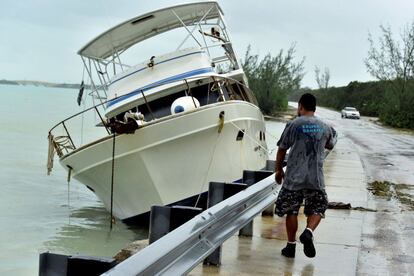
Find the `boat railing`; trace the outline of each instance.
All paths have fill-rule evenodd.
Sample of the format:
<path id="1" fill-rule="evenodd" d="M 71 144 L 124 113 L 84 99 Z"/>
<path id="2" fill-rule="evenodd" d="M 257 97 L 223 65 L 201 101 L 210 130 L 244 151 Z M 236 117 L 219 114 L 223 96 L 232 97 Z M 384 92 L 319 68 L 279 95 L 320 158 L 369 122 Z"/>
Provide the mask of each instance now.
<path id="1" fill-rule="evenodd" d="M 74 141 L 73 136 L 69 130 L 67 124 L 72 120 L 81 116 L 85 116 L 86 113 L 92 113 L 92 112 L 98 116 L 100 120 L 99 126 L 103 126 L 109 136 L 111 133 L 104 118 L 99 110 L 99 108 L 104 106 L 110 100 L 107 100 L 84 110 L 68 117 L 58 123 L 49 130 L 49 137 L 51 136 L 55 138 L 53 139 L 56 151 L 59 156 L 60 157 L 82 145 L 80 144 L 76 145 Z M 63 131 L 60 135 L 56 135 L 55 132 L 58 132 L 60 126 Z"/>
<path id="2" fill-rule="evenodd" d="M 124 95 L 109 100 L 101 101 L 100 103 L 68 117 L 55 125 L 50 129 L 48 134 L 49 144 L 49 152 L 48 167 L 52 167 L 53 159 L 55 152 L 60 158 L 83 146 L 113 134 L 110 127 L 108 125 L 108 120 L 104 114 L 106 105 L 110 102 L 124 96 Z M 243 86 L 245 91 L 249 94 L 249 97 L 243 97 L 242 100 L 246 101 L 253 102 L 254 96 L 248 87 L 236 80 L 230 78 L 219 76 L 205 76 L 205 78 L 212 78 L 211 83 L 218 83 L 217 87 L 221 89 L 226 83 L 230 81 L 237 84 L 237 86 Z M 182 84 L 188 88 L 189 95 L 191 95 L 189 83 L 190 83 L 204 77 L 197 76 L 199 77 L 191 77 L 182 80 Z M 166 85 L 166 83 L 164 83 L 145 88 L 147 89 L 140 91 L 147 106 L 150 102 L 148 103 L 145 96 L 145 91 L 161 86 Z M 218 98 L 218 101 L 226 101 L 222 92 L 221 93 L 221 97 Z M 95 120 L 95 124 L 86 124 L 85 121 L 90 122 L 91 119 Z M 151 113 L 153 121 L 162 118 L 156 118 Z M 210 85 L 211 90 L 214 85 Z"/>

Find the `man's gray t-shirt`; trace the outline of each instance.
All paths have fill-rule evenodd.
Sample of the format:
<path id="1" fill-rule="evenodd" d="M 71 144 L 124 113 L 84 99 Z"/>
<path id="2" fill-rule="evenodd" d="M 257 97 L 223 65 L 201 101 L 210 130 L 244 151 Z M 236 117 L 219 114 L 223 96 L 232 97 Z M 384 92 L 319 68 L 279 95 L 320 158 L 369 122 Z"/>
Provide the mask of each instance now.
<path id="1" fill-rule="evenodd" d="M 323 164 L 325 153 L 325 148 L 333 148 L 336 137 L 336 133 L 334 129 L 323 122 L 315 116 L 301 116 L 287 123 L 282 135 L 277 144 L 282 149 L 290 149 L 284 181 L 282 186 L 289 190 L 296 190 L 309 189 L 322 190 L 325 188 L 323 171 Z"/>

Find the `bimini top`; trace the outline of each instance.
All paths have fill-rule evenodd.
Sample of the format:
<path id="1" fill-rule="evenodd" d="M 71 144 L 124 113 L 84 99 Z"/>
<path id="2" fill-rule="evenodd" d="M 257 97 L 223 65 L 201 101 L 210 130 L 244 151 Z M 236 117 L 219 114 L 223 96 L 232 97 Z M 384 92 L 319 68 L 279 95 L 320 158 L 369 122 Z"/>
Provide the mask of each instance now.
<path id="1" fill-rule="evenodd" d="M 205 20 L 217 18 L 223 13 L 217 2 L 213 1 L 200 2 L 178 5 L 147 13 L 143 15 L 133 18 L 114 27 L 103 33 L 94 39 L 77 52 L 79 55 L 91 58 L 105 59 L 115 53 L 127 49 L 137 43 L 159 34 L 176 28 L 183 27 L 180 18 L 185 25 L 189 26 L 197 24 L 201 19 Z"/>

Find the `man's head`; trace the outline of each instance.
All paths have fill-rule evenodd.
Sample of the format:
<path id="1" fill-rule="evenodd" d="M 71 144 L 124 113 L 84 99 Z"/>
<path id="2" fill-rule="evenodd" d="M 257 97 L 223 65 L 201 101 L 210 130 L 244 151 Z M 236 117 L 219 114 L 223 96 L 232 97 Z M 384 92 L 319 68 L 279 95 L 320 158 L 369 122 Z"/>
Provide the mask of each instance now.
<path id="1" fill-rule="evenodd" d="M 309 93 L 306 93 L 302 95 L 298 102 L 298 106 L 297 113 L 298 111 L 298 116 L 311 115 L 309 116 L 313 115 L 316 109 L 316 99 L 313 95 Z"/>

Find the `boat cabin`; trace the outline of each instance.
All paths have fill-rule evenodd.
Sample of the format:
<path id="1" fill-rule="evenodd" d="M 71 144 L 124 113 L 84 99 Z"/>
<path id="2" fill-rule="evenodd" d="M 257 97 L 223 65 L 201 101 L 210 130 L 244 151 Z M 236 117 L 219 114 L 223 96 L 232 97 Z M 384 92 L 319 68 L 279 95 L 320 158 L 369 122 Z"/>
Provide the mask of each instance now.
<path id="1" fill-rule="evenodd" d="M 91 94 L 104 105 L 104 114 L 108 119 L 123 120 L 126 113 L 141 113 L 144 122 L 186 111 L 220 101 L 235 100 L 242 100 L 256 103 L 253 94 L 248 90 L 244 73 L 235 55 L 223 17 L 223 13 L 216 1 L 208 1 L 174 6 L 155 11 L 133 18 L 110 29 L 91 41 L 78 52 L 82 59 L 89 77 L 90 84 L 93 90 Z M 161 55 L 150 55 L 138 64 L 128 64 L 123 58 L 125 52 L 135 45 L 152 37 L 159 36 L 177 29 L 183 29 L 185 35 L 178 45 L 169 53 Z M 170 41 L 164 42 L 173 45 Z"/>

